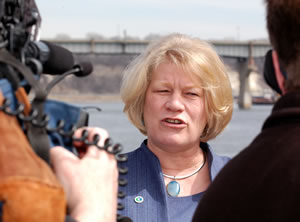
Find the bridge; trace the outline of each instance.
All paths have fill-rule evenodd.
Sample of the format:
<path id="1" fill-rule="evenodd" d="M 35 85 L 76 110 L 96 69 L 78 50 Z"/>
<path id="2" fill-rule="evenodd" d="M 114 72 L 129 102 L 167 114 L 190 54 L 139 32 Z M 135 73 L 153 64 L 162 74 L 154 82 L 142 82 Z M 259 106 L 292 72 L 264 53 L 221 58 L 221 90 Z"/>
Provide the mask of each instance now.
<path id="1" fill-rule="evenodd" d="M 121 41 L 103 40 L 47 40 L 59 45 L 68 49 L 74 53 L 85 54 L 139 54 L 144 51 L 150 41 L 141 41 L 123 40 Z M 257 57 L 261 57 L 265 56 L 266 52 L 271 48 L 270 43 L 265 41 L 226 41 L 208 41 L 213 45 L 220 56 L 227 57 L 242 58 Z"/>
<path id="2" fill-rule="evenodd" d="M 252 105 L 252 97 L 250 91 L 249 80 L 249 76 L 252 71 L 256 71 L 257 67 L 254 61 L 258 58 L 263 58 L 268 50 L 271 49 L 270 43 L 266 41 L 208 41 L 214 46 L 218 54 L 222 57 L 235 59 L 238 63 L 237 70 L 239 74 L 240 82 L 240 90 L 238 102 L 240 109 L 249 109 Z M 111 54 L 115 55 L 126 54 L 139 54 L 144 51 L 150 41 L 114 40 L 47 40 L 68 49 L 75 54 Z"/>

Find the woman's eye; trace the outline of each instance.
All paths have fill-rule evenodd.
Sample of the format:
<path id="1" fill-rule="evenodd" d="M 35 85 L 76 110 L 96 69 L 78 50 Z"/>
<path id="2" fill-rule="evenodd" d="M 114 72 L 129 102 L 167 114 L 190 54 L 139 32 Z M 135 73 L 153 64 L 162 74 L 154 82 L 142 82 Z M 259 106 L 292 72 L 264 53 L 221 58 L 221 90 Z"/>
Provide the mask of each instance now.
<path id="1" fill-rule="evenodd" d="M 157 90 L 157 92 L 164 93 L 169 92 L 169 90 L 165 89 L 160 89 L 162 90 Z"/>
<path id="2" fill-rule="evenodd" d="M 187 92 L 187 95 L 194 96 L 200 96 L 196 93 L 192 92 Z"/>

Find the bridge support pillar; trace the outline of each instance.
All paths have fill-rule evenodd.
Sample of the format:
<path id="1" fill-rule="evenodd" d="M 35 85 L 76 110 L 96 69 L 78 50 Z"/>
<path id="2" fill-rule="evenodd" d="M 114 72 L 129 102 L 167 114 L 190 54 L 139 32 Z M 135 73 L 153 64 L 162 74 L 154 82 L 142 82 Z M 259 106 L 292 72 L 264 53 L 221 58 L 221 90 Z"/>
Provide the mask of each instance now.
<path id="1" fill-rule="evenodd" d="M 250 109 L 252 105 L 252 98 L 250 89 L 249 78 L 250 74 L 252 70 L 249 66 L 249 64 L 248 59 L 244 58 L 240 58 L 238 61 L 238 69 L 240 80 L 240 89 L 239 93 L 238 104 L 240 109 Z"/>

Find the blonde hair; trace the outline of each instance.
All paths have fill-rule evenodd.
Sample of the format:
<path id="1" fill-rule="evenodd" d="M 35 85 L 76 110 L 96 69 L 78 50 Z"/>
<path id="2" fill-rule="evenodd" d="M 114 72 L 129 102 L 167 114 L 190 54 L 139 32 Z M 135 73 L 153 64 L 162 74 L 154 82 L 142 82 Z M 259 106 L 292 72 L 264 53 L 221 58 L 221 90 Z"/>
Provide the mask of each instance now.
<path id="1" fill-rule="evenodd" d="M 197 38 L 193 38 L 182 34 L 171 34 L 151 43 L 144 52 L 140 55 L 129 65 L 125 71 L 121 87 L 121 98 L 125 104 L 124 111 L 128 116 L 130 120 L 143 134 L 148 135 L 143 120 L 143 112 L 146 92 L 150 82 L 152 74 L 160 64 L 168 62 L 183 68 L 185 72 L 200 80 L 204 92 L 205 102 L 205 111 L 207 118 L 207 124 L 201 136 L 201 141 L 207 141 L 215 137 L 224 129 L 231 119 L 233 108 L 233 101 L 231 85 L 224 65 L 220 58 L 210 44 Z"/>

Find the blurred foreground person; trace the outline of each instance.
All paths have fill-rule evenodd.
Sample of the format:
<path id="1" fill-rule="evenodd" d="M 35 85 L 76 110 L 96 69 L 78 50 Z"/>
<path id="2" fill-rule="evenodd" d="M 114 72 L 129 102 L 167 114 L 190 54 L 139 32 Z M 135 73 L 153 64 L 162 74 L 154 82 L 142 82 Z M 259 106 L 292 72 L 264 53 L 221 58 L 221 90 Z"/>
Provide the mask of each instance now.
<path id="1" fill-rule="evenodd" d="M 220 169 L 228 162 L 229 158 L 216 155 L 207 142 L 217 136 L 226 126 L 230 120 L 232 115 L 233 102 L 231 86 L 224 65 L 215 51 L 209 44 L 196 38 L 192 38 L 188 36 L 179 34 L 171 34 L 153 43 L 133 62 L 125 72 L 121 90 L 121 95 L 125 105 L 124 111 L 128 114 L 130 120 L 147 138 L 138 149 L 128 154 L 128 161 L 126 165 L 128 169 L 128 186 L 124 188 L 126 196 L 123 202 L 125 209 L 122 214 L 137 222 L 146 221 L 165 222 L 170 221 L 175 222 L 190 221 L 197 205 L 203 194 Z"/>
<path id="2" fill-rule="evenodd" d="M 60 101 L 48 100 L 47 97 L 52 87 L 66 75 L 77 72 L 74 68 L 76 63 L 71 52 L 54 44 L 38 41 L 41 18 L 35 0 L 0 0 L 0 142 L 0 221 L 7 222 L 60 222 L 65 221 L 67 206 L 69 215 L 78 221 L 116 221 L 118 174 L 116 161 L 113 155 L 104 151 L 103 145 L 108 136 L 107 131 L 100 129 L 84 129 L 91 133 L 83 137 L 80 130 L 76 131 L 77 138 L 73 138 L 74 129 L 88 124 L 88 114 L 78 107 Z M 61 76 L 44 87 L 39 82 L 41 75 L 46 73 Z M 73 154 L 73 140 L 75 144 L 86 152 L 78 157 Z M 51 170 L 49 152 L 51 155 L 52 165 L 56 175 Z M 89 144 L 100 144 L 100 150 Z M 100 138 L 96 140 L 92 139 L 95 134 L 99 134 Z M 58 145 L 63 147 L 51 148 Z M 84 69 L 78 68 L 80 72 Z"/>
<path id="3" fill-rule="evenodd" d="M 261 132 L 248 147 L 228 163 L 218 175 L 203 197 L 194 216 L 193 221 L 220 221 L 237 222 L 270 221 L 274 222 L 293 221 L 300 217 L 299 205 L 300 195 L 299 189 L 300 185 L 300 105 L 300 0 L 266 0 L 267 14 L 267 26 L 271 43 L 275 51 L 267 53 L 264 76 L 267 82 L 273 89 L 282 94 L 281 98 L 275 103 L 271 115 L 266 119 Z"/>

